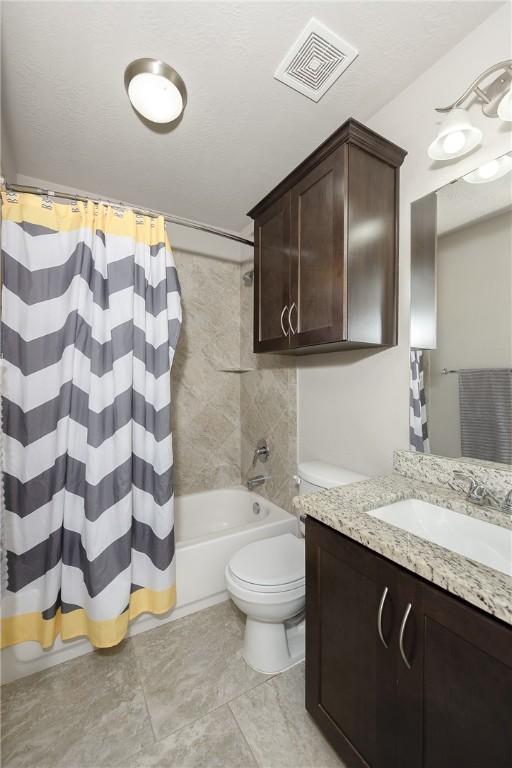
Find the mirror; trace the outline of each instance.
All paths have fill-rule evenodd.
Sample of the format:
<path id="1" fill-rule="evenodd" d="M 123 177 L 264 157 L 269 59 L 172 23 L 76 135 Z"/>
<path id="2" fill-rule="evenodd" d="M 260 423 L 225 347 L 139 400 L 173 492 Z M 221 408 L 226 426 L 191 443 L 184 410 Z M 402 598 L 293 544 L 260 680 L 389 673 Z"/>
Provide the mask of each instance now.
<path id="1" fill-rule="evenodd" d="M 411 449 L 456 458 L 468 458 L 512 465 L 512 157 L 505 155 L 414 203 L 411 212 L 411 320 L 410 437 Z"/>

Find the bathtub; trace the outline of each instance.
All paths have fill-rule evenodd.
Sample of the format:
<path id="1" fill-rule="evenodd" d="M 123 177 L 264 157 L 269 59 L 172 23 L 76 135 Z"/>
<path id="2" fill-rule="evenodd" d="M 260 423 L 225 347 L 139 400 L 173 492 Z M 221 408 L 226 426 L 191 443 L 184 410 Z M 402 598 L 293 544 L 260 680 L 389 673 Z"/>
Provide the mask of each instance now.
<path id="1" fill-rule="evenodd" d="M 255 540 L 297 531 L 297 519 L 268 500 L 242 487 L 235 487 L 175 497 L 176 566 L 177 602 L 173 610 L 161 616 L 143 614 L 130 624 L 129 637 L 228 599 L 224 583 L 224 571 L 226 563 L 239 548 Z M 3 684 L 95 650 L 85 638 L 64 642 L 58 637 L 51 649 L 44 650 L 34 641 L 4 649 L 1 653 L 1 673 Z"/>

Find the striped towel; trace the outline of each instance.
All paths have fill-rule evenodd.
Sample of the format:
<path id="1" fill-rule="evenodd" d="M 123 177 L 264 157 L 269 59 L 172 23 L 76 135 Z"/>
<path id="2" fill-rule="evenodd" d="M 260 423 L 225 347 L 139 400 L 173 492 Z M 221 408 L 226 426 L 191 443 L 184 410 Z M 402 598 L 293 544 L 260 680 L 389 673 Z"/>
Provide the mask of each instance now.
<path id="1" fill-rule="evenodd" d="M 462 456 L 503 463 L 512 464 L 512 370 L 505 368 L 496 368 L 492 369 L 467 369 L 459 371 L 459 398 Z"/>

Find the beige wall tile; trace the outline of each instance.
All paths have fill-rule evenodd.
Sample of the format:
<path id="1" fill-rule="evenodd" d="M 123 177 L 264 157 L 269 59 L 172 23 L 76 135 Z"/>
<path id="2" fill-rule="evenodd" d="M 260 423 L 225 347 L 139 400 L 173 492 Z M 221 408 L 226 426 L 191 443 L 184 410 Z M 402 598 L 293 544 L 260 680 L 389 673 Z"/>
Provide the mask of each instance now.
<path id="1" fill-rule="evenodd" d="M 252 351 L 253 290 L 242 283 L 242 273 L 252 268 L 252 261 L 239 264 L 178 251 L 174 254 L 182 288 L 183 326 L 172 371 L 175 478 L 175 492 L 180 495 L 239 484 L 253 474 L 271 474 L 271 480 L 257 491 L 289 511 L 295 490 L 292 479 L 296 469 L 296 367 L 294 358 L 274 355 L 254 355 Z M 251 466 L 256 443 L 259 438 L 266 438 L 272 451 L 268 463 Z M 224 373 L 219 369 L 241 367 L 253 369 L 244 374 Z"/>

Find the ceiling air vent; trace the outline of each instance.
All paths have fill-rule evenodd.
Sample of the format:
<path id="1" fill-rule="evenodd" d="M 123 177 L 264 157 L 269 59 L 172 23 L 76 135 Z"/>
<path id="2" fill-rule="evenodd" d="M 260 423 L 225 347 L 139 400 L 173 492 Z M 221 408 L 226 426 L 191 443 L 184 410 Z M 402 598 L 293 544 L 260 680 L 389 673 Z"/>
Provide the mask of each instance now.
<path id="1" fill-rule="evenodd" d="M 286 55 L 273 77 L 316 102 L 321 98 L 358 55 L 358 51 L 348 43 L 314 18 L 312 18 Z"/>

